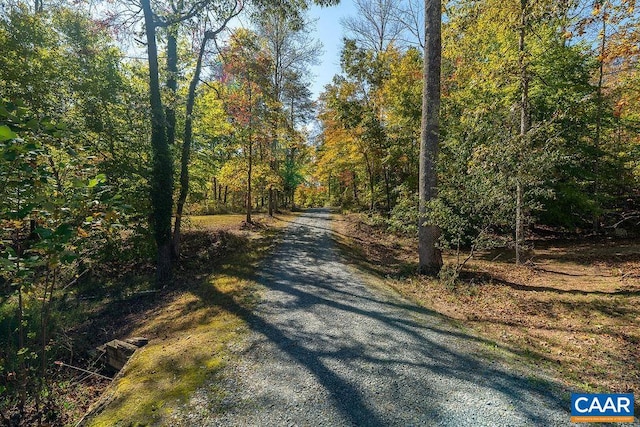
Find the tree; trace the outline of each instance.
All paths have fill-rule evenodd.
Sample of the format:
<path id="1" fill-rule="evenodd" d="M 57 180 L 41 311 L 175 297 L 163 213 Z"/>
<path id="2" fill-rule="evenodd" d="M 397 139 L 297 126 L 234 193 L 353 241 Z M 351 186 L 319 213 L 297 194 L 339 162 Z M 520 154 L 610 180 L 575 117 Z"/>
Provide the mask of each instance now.
<path id="1" fill-rule="evenodd" d="M 266 126 L 269 98 L 265 90 L 269 89 L 268 78 L 271 59 L 269 54 L 261 47 L 257 35 L 249 30 L 239 29 L 233 33 L 229 44 L 221 53 L 225 63 L 225 74 L 223 79 L 228 89 L 228 95 L 225 100 L 227 110 L 234 127 L 235 138 L 240 141 L 242 148 L 241 152 L 247 162 L 246 175 L 247 175 L 245 204 L 246 212 L 246 222 L 251 224 L 252 200 L 252 182 L 256 143 L 262 142 L 256 137 L 265 136 L 256 134 L 255 130 L 261 123 Z"/>
<path id="2" fill-rule="evenodd" d="M 282 156 L 283 148 L 292 153 L 291 147 L 283 147 L 286 139 L 295 139 L 295 130 L 296 108 L 310 103 L 310 92 L 302 89 L 306 87 L 309 76 L 309 66 L 317 63 L 317 54 L 323 47 L 318 41 L 311 38 L 308 31 L 312 23 L 301 13 L 295 16 L 286 15 L 276 8 L 268 7 L 259 12 L 254 18 L 257 25 L 257 34 L 264 41 L 265 47 L 271 58 L 270 82 L 271 94 L 274 104 L 273 122 L 271 128 L 270 166 L 275 173 L 283 162 Z M 273 216 L 274 202 L 274 189 L 270 188 L 268 192 L 269 201 L 268 206 L 269 215 Z M 298 113 L 298 117 L 305 117 L 301 107 Z M 296 158 L 289 156 L 289 160 Z M 295 190 L 290 190 L 291 195 Z"/>
<path id="3" fill-rule="evenodd" d="M 527 20 L 529 12 L 528 7 L 528 0 L 520 0 L 520 23 L 518 43 L 518 63 L 520 75 L 520 134 L 521 144 L 524 145 L 530 126 L 529 95 L 529 79 L 526 40 L 527 28 L 528 24 Z M 524 228 L 522 206 L 523 208 L 523 184 L 520 175 L 520 169 L 516 177 L 516 204 L 515 227 L 515 263 L 520 265 L 521 257 L 520 253 L 524 234 Z"/>
<path id="4" fill-rule="evenodd" d="M 441 253 L 437 246 L 439 231 L 437 225 L 423 222 L 428 210 L 429 203 L 437 197 L 437 160 L 439 139 L 440 89 L 441 57 L 441 0 L 425 0 L 425 32 L 423 97 L 422 110 L 419 185 L 419 210 L 420 216 L 418 253 L 419 251 L 419 268 L 420 272 L 433 275 L 438 273 L 442 265 L 442 258 Z"/>
<path id="5" fill-rule="evenodd" d="M 208 42 L 213 39 L 225 29 L 230 21 L 237 16 L 243 10 L 244 6 L 243 2 L 234 0 L 223 8 L 224 12 L 220 12 L 220 22 L 212 29 L 206 26 L 210 23 L 210 19 L 205 19 L 205 28 L 197 55 L 195 68 L 189 84 L 186 103 L 186 111 L 181 154 L 180 190 L 177 202 L 173 236 L 173 256 L 178 259 L 180 255 L 181 225 L 184 208 L 189 190 L 189 162 L 191 150 L 191 145 L 193 137 L 193 113 L 196 96 L 196 90 L 201 78 L 202 65 L 204 56 Z"/>
<path id="6" fill-rule="evenodd" d="M 57 321 L 64 313 L 60 306 L 60 297 L 75 290 L 72 279 L 90 264 L 106 254 L 124 212 L 119 209 L 125 193 L 119 193 L 119 181 L 105 175 L 119 166 L 111 155 L 119 149 L 117 139 L 133 142 L 129 137 L 141 131 L 139 118 L 133 114 L 128 122 L 121 115 L 129 99 L 137 100 L 138 93 L 121 65 L 122 53 L 115 47 L 105 29 L 81 12 L 64 8 L 30 13 L 18 6 L 0 19 L 0 46 L 4 61 L 0 75 L 0 319 L 8 333 L 0 335 L 0 377 L 16 375 L 16 383 L 1 381 L 0 386 L 0 411 L 4 414 L 16 401 L 23 423 L 35 425 L 43 420 L 44 412 L 54 410 L 57 404 L 51 381 L 52 372 L 51 353 L 59 337 Z M 127 149 L 138 149 L 140 145 L 133 143 Z"/>
<path id="7" fill-rule="evenodd" d="M 147 46 L 149 73 L 149 101 L 151 109 L 151 135 L 152 157 L 151 197 L 152 209 L 152 223 L 158 252 L 156 280 L 159 285 L 167 284 L 171 280 L 172 274 L 171 260 L 172 256 L 171 223 L 173 203 L 173 160 L 167 137 L 164 106 L 162 102 L 159 78 L 158 52 L 156 40 L 156 30 L 159 25 L 152 10 L 150 0 L 141 0 L 141 4 L 144 15 Z"/>
<path id="8" fill-rule="evenodd" d="M 396 0 L 355 0 L 357 15 L 345 18 L 342 22 L 343 27 L 350 33 L 352 39 L 356 40 L 359 46 L 365 49 L 380 52 L 386 51 L 390 45 L 397 45 L 405 28 L 398 19 L 400 12 L 400 3 Z"/>
<path id="9" fill-rule="evenodd" d="M 211 4 L 211 0 L 201 0 L 187 3 L 166 12 L 165 17 L 153 10 L 151 0 L 140 0 L 140 6 L 143 13 L 146 38 L 149 73 L 149 101 L 151 109 L 151 138 L 152 156 L 151 201 L 152 208 L 151 219 L 158 252 L 157 259 L 156 281 L 160 286 L 169 283 L 172 275 L 172 267 L 173 243 L 171 229 L 171 223 L 173 208 L 173 191 L 174 187 L 173 176 L 174 167 L 172 154 L 167 133 L 167 124 L 164 105 L 162 100 L 159 76 L 158 50 L 156 36 L 157 28 L 171 28 L 180 23 L 198 16 Z"/>

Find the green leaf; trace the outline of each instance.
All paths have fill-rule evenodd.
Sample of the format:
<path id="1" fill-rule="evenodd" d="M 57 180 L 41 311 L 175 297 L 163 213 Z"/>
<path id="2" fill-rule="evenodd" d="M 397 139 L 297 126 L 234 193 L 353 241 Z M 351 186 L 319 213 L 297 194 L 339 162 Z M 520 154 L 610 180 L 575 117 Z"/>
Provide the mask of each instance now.
<path id="1" fill-rule="evenodd" d="M 43 228 L 36 228 L 34 231 L 41 237 L 39 238 L 45 239 L 50 238 L 53 233 L 53 231 L 49 229 Z"/>
<path id="2" fill-rule="evenodd" d="M 65 251 L 61 254 L 60 258 L 60 262 L 64 264 L 69 264 L 71 263 L 78 258 L 77 254 L 74 253 L 70 251 Z"/>
<path id="3" fill-rule="evenodd" d="M 3 257 L 0 257 L 0 268 L 1 266 L 3 272 L 7 272 L 16 270 L 15 269 L 15 262 Z"/>
<path id="4" fill-rule="evenodd" d="M 91 179 L 88 184 L 88 188 L 92 188 L 98 185 L 99 184 L 106 182 L 106 175 L 104 174 L 98 174 L 96 177 Z"/>
<path id="5" fill-rule="evenodd" d="M 63 223 L 56 228 L 55 233 L 56 236 L 61 236 L 67 239 L 72 236 L 72 228 L 69 224 L 65 223 Z"/>
<path id="6" fill-rule="evenodd" d="M 31 130 L 37 130 L 39 126 L 39 123 L 37 119 L 31 119 L 25 124 L 27 128 L 28 128 Z"/>
<path id="7" fill-rule="evenodd" d="M 5 161 L 12 162 L 18 157 L 18 153 L 14 150 L 11 149 L 4 151 L 2 155 Z"/>
<path id="8" fill-rule="evenodd" d="M 8 126 L 4 125 L 0 126 L 0 141 L 4 141 L 13 139 L 17 138 L 17 134 L 12 131 Z"/>

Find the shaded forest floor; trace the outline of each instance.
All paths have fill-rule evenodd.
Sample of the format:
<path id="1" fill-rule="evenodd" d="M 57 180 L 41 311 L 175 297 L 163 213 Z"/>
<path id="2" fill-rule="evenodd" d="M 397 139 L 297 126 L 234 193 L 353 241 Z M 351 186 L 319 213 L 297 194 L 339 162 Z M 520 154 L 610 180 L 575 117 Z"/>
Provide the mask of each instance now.
<path id="1" fill-rule="evenodd" d="M 226 346 L 233 344 L 235 338 L 245 330 L 243 320 L 223 307 L 231 300 L 249 308 L 254 298 L 253 283 L 249 279 L 257 263 L 269 253 L 278 240 L 280 233 L 295 216 L 290 214 L 279 214 L 272 218 L 256 213 L 253 224 L 244 224 L 244 215 L 220 215 L 189 218 L 186 222 L 180 264 L 176 267 L 173 285 L 162 289 L 153 289 L 153 265 L 124 259 L 113 265 L 104 265 L 83 284 L 73 298 L 60 301 L 62 331 L 55 339 L 57 361 L 109 375 L 114 375 L 96 359 L 95 348 L 111 340 L 144 337 L 150 340 L 124 368 L 128 373 L 111 381 L 61 366 L 51 376 L 51 387 L 56 404 L 47 410 L 47 425 L 75 425 L 91 406 L 108 407 L 98 425 L 114 425 L 136 413 L 138 421 L 144 423 L 162 420 L 164 414 L 177 405 L 226 363 Z M 11 410 L 5 406 L 2 420 L 12 425 L 36 425 L 37 414 L 33 412 L 25 418 L 9 421 Z"/>
<path id="2" fill-rule="evenodd" d="M 416 275 L 417 265 L 417 240 L 390 235 L 377 227 L 368 224 L 365 215 L 335 215 L 334 226 L 337 242 L 354 264 L 368 272 L 375 273 L 387 286 L 494 342 L 494 346 L 487 346 L 487 355 L 540 368 L 572 389 L 590 392 L 640 392 L 640 247 L 640 243 L 628 240 L 568 241 L 537 241 L 526 265 L 514 266 L 512 250 L 496 250 L 479 253 L 467 263 L 458 280 L 449 283 Z M 447 253 L 444 257 L 445 264 L 456 264 L 455 254 Z"/>

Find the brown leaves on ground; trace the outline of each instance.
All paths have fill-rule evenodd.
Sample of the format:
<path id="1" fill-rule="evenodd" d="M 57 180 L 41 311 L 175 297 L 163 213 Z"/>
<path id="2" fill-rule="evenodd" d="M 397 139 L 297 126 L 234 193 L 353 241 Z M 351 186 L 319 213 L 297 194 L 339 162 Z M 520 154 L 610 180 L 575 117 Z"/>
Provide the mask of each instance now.
<path id="1" fill-rule="evenodd" d="M 390 236 L 380 230 L 362 223 L 358 216 L 345 216 L 335 222 L 339 243 L 360 266 L 388 277 L 387 283 L 403 294 L 425 306 L 456 320 L 494 342 L 497 347 L 521 361 L 543 368 L 573 389 L 612 392 L 640 392 L 640 244 L 629 240 L 537 242 L 528 262 L 520 267 L 513 264 L 513 254 L 506 250 L 481 253 L 468 263 L 459 280 L 452 285 L 410 274 L 406 277 L 390 278 L 399 275 L 398 266 L 406 272 L 415 271 L 417 256 L 417 242 L 413 239 Z M 445 253 L 445 264 L 455 263 L 455 256 Z"/>

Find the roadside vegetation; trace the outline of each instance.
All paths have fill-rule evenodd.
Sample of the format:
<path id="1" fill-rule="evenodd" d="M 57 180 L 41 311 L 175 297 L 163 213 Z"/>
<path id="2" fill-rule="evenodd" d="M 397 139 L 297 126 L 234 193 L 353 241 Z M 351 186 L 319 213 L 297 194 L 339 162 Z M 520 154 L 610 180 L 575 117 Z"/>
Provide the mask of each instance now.
<path id="1" fill-rule="evenodd" d="M 314 110 L 308 85 L 308 69 L 316 43 L 307 36 L 308 19 L 299 4 L 260 4 L 247 11 L 242 1 L 151 2 L 147 0 L 109 2 L 96 10 L 90 4 L 13 0 L 0 4 L 0 216 L 0 424 L 14 426 L 74 424 L 114 374 L 106 369 L 95 347 L 134 332 L 159 337 L 161 328 L 151 321 L 156 309 L 179 310 L 204 298 L 196 292 L 230 255 L 237 253 L 228 266 L 250 270 L 254 257 L 261 257 L 280 214 L 295 208 L 294 189 L 302 180 L 310 152 L 305 127 Z M 215 228 L 234 224 L 228 232 L 190 230 L 193 224 L 206 221 L 194 215 L 214 215 Z M 252 29 L 226 29 L 227 23 L 243 11 L 252 23 Z M 184 382 L 191 391 L 204 378 L 186 366 Z M 240 292 L 241 285 L 229 278 L 220 292 Z M 208 316 L 209 310 L 197 308 L 195 316 Z M 216 365 L 212 355 L 201 363 Z M 173 334 L 166 331 L 168 343 L 175 343 Z M 232 315 L 218 325 L 224 330 Z"/>
<path id="2" fill-rule="evenodd" d="M 9 426 L 73 424 L 112 378 L 93 349 L 114 338 L 146 334 L 151 341 L 132 363 L 134 370 L 114 385 L 104 423 L 116 422 L 133 409 L 162 422 L 207 377 L 196 365 L 216 371 L 224 364 L 225 346 L 244 330 L 235 314 L 225 311 L 224 300 L 251 304 L 251 284 L 246 281 L 255 263 L 266 253 L 283 213 L 310 206 L 333 206 L 345 212 L 366 213 L 340 232 L 367 244 L 342 242 L 369 267 L 391 277 L 389 284 L 554 371 L 583 390 L 638 390 L 637 247 L 631 239 L 640 235 L 640 91 L 639 8 L 630 0 L 507 0 L 467 1 L 411 0 L 355 1 L 356 15 L 345 20 L 339 72 L 315 99 L 309 89 L 321 44 L 314 39 L 309 7 L 336 5 L 336 0 L 273 1 L 215 0 L 118 0 L 103 2 L 5 0 L 0 7 L 0 420 Z M 145 384 L 152 384 L 156 394 L 127 399 Z M 420 246 L 418 270 L 439 279 L 414 276 L 415 248 Z"/>
<path id="3" fill-rule="evenodd" d="M 257 263 L 267 255 L 293 216 L 279 213 L 276 217 L 256 213 L 254 225 L 247 227 L 242 214 L 187 218 L 183 246 L 185 260 L 177 271 L 174 287 L 155 288 L 152 264 L 147 260 L 104 264 L 101 270 L 80 281 L 73 293 L 56 302 L 55 328 L 61 331 L 62 344 L 52 345 L 47 354 L 53 365 L 46 373 L 48 392 L 43 398 L 43 407 L 27 405 L 20 422 L 26 425 L 36 425 L 43 412 L 54 425 L 75 425 L 91 408 L 91 416 L 97 410 L 101 410 L 100 417 L 86 416 L 85 425 L 129 425 L 133 419 L 143 424 L 153 420 L 166 423 L 174 409 L 185 402 L 195 389 L 212 380 L 230 356 L 225 346 L 240 341 L 246 325 L 238 316 L 226 309 L 230 301 L 249 308 L 258 296 L 250 277 Z M 150 341 L 136 352 L 132 359 L 120 373 L 109 367 L 97 348 L 114 338 L 122 340 L 142 336 Z M 15 407 L 5 400 L 0 409 L 8 426 L 17 419 Z M 116 380 L 109 380 L 116 374 Z"/>
<path id="4" fill-rule="evenodd" d="M 335 215 L 334 226 L 337 242 L 349 260 L 364 271 L 374 274 L 387 286 L 427 308 L 441 314 L 456 324 L 487 339 L 486 355 L 506 362 L 513 366 L 523 364 L 549 378 L 558 380 L 571 390 L 590 392 L 637 392 L 640 387 L 640 366 L 637 356 L 640 351 L 640 246 L 634 239 L 597 238 L 587 239 L 540 239 L 534 241 L 526 263 L 515 267 L 513 249 L 496 249 L 477 252 L 456 275 L 451 275 L 458 264 L 458 255 L 453 251 L 444 251 L 445 265 L 439 278 L 428 278 L 417 274 L 416 239 L 391 233 L 364 214 Z M 468 257 L 468 251 L 463 251 L 461 257 Z"/>

